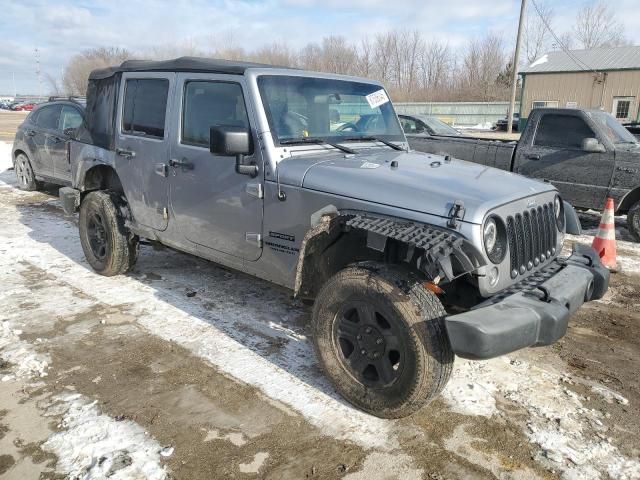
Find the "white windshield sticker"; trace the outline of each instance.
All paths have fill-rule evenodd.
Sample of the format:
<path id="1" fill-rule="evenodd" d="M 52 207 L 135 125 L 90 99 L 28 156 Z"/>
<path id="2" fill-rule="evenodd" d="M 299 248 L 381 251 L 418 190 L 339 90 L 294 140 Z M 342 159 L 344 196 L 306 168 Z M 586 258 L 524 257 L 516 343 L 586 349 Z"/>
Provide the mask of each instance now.
<path id="1" fill-rule="evenodd" d="M 382 89 L 365 96 L 371 108 L 376 108 L 390 101 L 384 89 Z"/>

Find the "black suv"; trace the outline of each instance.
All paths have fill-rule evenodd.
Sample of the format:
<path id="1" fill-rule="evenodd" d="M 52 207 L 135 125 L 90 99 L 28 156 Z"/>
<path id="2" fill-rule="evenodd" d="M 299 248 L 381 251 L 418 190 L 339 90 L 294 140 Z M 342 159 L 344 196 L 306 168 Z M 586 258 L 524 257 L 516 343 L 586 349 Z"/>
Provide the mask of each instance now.
<path id="1" fill-rule="evenodd" d="M 43 181 L 61 185 L 71 185 L 71 174 L 66 145 L 72 134 L 84 122 L 84 107 L 80 99 L 71 98 L 64 99 L 55 99 L 39 105 L 27 116 L 25 120 L 18 128 L 12 149 L 14 166 L 20 189 L 26 190 L 37 190 Z"/>

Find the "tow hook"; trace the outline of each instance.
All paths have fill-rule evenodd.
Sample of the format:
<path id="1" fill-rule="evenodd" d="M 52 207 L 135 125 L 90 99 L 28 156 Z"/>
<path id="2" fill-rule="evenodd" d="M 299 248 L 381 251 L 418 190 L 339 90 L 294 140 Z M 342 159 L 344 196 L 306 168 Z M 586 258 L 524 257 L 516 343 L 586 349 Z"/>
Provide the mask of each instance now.
<path id="1" fill-rule="evenodd" d="M 531 296 L 542 301 L 546 303 L 550 303 L 551 299 L 551 296 L 549 290 L 545 287 L 541 285 L 534 287 L 533 289 L 526 292 L 525 291 L 525 295 Z M 537 291 L 535 290 L 539 290 L 543 294 L 542 298 L 541 298 L 533 292 Z"/>

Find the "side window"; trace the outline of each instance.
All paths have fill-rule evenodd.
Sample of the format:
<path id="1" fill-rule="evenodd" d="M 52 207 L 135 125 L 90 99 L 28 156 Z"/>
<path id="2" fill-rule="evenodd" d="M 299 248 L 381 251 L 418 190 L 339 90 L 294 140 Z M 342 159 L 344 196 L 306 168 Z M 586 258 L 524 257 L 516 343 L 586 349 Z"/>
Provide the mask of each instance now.
<path id="1" fill-rule="evenodd" d="M 131 79 L 126 81 L 123 112 L 122 133 L 160 138 L 164 138 L 164 131 L 169 84 L 167 79 Z"/>
<path id="2" fill-rule="evenodd" d="M 191 81 L 186 83 L 184 90 L 182 128 L 181 143 L 186 144 L 207 147 L 209 146 L 209 131 L 211 126 L 236 126 L 248 128 L 249 124 L 242 89 L 239 84 L 228 82 Z"/>
<path id="3" fill-rule="evenodd" d="M 69 128 L 77 128 L 81 126 L 83 122 L 83 118 L 79 111 L 75 108 L 70 106 L 64 105 L 62 108 L 60 119 L 60 125 L 59 130 L 62 131 Z"/>
<path id="4" fill-rule="evenodd" d="M 53 105 L 40 108 L 36 120 L 36 126 L 42 129 L 57 130 L 60 114 L 61 109 L 59 105 Z"/>
<path id="5" fill-rule="evenodd" d="M 583 139 L 588 138 L 596 138 L 595 134 L 582 118 L 577 116 L 553 114 L 546 114 L 541 119 L 538 126 L 534 143 L 535 145 L 549 147 L 577 149 L 581 148 Z"/>

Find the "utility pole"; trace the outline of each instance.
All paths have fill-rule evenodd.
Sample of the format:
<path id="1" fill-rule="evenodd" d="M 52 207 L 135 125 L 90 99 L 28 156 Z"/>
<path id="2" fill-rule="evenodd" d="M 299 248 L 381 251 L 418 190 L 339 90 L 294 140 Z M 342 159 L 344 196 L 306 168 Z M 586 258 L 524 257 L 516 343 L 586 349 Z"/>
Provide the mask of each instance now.
<path id="1" fill-rule="evenodd" d="M 38 94 L 39 100 L 41 100 L 42 94 L 42 84 L 41 75 L 40 64 L 39 51 L 37 47 L 35 49 L 36 68 L 36 72 L 38 83 Z"/>
<path id="2" fill-rule="evenodd" d="M 507 123 L 507 132 L 512 134 L 513 121 L 516 95 L 518 78 L 518 65 L 523 23 L 526 4 L 526 0 L 522 0 L 518 27 L 516 44 L 512 67 L 511 93 Z"/>

